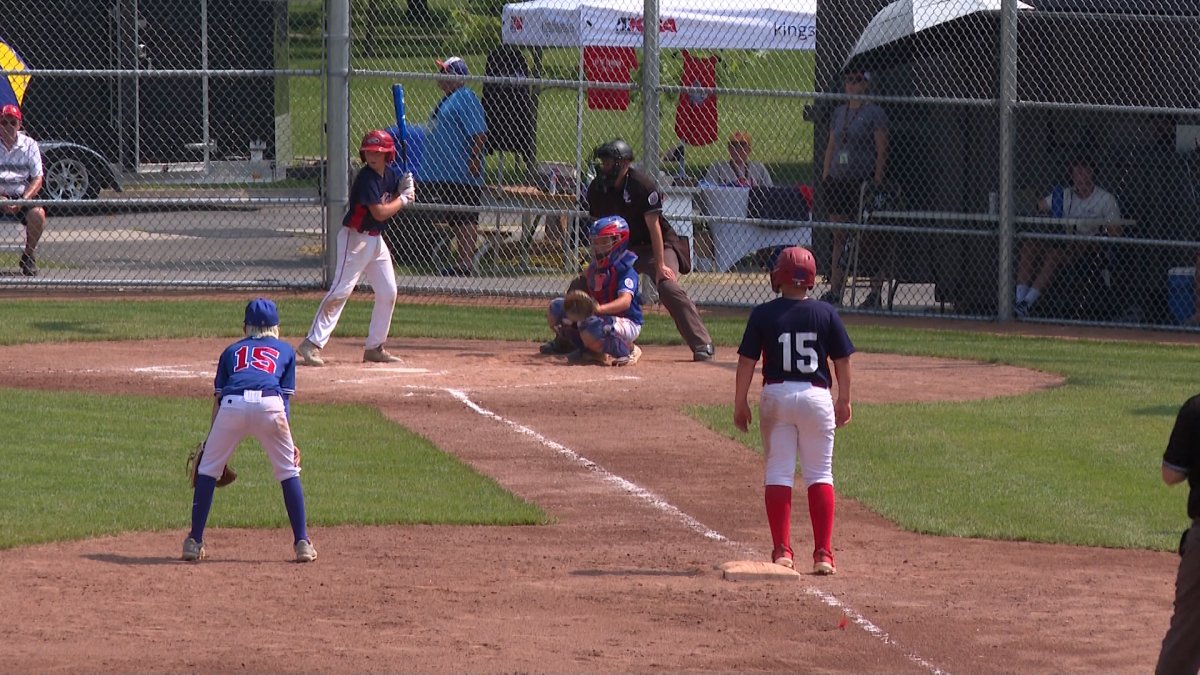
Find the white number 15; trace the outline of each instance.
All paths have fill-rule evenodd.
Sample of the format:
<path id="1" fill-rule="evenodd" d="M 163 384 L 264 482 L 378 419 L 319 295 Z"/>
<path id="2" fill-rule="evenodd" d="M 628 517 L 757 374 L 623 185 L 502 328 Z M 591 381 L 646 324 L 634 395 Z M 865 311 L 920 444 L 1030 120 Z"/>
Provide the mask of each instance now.
<path id="1" fill-rule="evenodd" d="M 783 371 L 789 372 L 812 373 L 818 371 L 818 352 L 810 346 L 817 341 L 817 335 L 813 333 L 798 333 L 792 334 L 784 333 L 779 335 L 778 341 L 782 346 Z M 800 358 L 793 360 L 793 354 Z"/>

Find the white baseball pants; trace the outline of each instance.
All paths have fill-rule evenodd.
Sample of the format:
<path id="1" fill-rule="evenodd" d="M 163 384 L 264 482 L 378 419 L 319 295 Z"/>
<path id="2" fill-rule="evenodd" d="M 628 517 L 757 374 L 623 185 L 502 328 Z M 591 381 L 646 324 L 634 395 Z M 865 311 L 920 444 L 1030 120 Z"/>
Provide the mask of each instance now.
<path id="1" fill-rule="evenodd" d="M 343 226 L 337 237 L 338 258 L 331 287 L 319 306 L 306 339 L 323 349 L 336 327 L 345 304 L 364 273 L 375 294 L 369 331 L 365 344 L 366 350 L 383 346 L 388 336 L 397 294 L 397 289 L 392 259 L 383 236 L 371 236 Z"/>
<path id="2" fill-rule="evenodd" d="M 210 477 L 218 478 L 238 445 L 246 436 L 252 436 L 261 444 L 271 463 L 275 479 L 281 482 L 300 475 L 300 467 L 295 464 L 294 443 L 282 398 L 278 396 L 253 397 L 240 395 L 224 395 L 205 444 L 203 456 L 197 472 Z"/>
<path id="3" fill-rule="evenodd" d="M 796 464 L 798 457 L 805 488 L 817 483 L 833 484 L 832 461 L 834 443 L 835 419 L 832 397 L 829 390 L 803 382 L 783 382 L 764 386 L 760 402 L 760 428 L 764 447 L 765 467 L 764 485 L 784 485 L 793 488 Z"/>

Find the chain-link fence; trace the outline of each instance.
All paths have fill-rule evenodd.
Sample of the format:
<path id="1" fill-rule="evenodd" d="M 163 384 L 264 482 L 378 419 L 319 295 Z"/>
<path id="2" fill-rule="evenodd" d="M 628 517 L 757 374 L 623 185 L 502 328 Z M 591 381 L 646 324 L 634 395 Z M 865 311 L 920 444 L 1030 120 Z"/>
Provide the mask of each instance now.
<path id="1" fill-rule="evenodd" d="M 0 37 L 14 58 L 0 60 L 29 133 L 41 142 L 47 183 L 40 197 L 83 201 L 45 203 L 49 220 L 36 250 L 37 276 L 21 276 L 27 227 L 0 223 L 2 284 L 152 285 L 322 287 L 327 281 L 363 134 L 378 127 L 399 133 L 391 85 L 403 84 L 407 123 L 403 157 L 418 179 L 418 200 L 391 223 L 387 235 L 402 292 L 544 298 L 560 293 L 587 259 L 588 187 L 593 178 L 592 150 L 617 137 L 630 142 L 638 168 L 657 180 L 668 227 L 688 243 L 684 288 L 699 305 L 751 305 L 771 295 L 762 271 L 778 246 L 811 245 L 821 266 L 816 294 L 851 311 L 1175 326 L 1192 318 L 1198 219 L 1196 149 L 1200 134 L 1199 11 L 1181 0 L 697 0 L 534 0 L 529 2 L 417 0 L 111 0 L 89 3 L 48 0 L 32 11 L 11 12 Z"/>

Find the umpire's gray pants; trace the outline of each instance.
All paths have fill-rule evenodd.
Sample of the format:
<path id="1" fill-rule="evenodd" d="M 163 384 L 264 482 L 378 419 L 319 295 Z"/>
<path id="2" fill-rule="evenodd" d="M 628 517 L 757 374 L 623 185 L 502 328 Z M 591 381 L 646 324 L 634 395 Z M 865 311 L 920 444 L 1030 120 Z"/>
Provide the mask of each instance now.
<path id="1" fill-rule="evenodd" d="M 1200 669 L 1200 519 L 1196 519 L 1186 534 L 1183 543 L 1184 549 L 1177 575 L 1174 609 L 1169 628 L 1164 638 L 1156 669 L 1156 675 L 1169 675 L 1180 674 L 1195 675 Z"/>

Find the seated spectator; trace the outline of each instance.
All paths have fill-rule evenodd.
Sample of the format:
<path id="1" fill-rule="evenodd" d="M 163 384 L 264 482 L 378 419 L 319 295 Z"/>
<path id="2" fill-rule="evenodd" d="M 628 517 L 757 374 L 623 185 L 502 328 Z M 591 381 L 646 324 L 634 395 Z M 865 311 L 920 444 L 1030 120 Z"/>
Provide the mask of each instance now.
<path id="1" fill-rule="evenodd" d="M 762 163 L 748 160 L 751 153 L 751 136 L 742 130 L 731 134 L 728 145 L 729 160 L 725 162 L 718 162 L 711 165 L 706 174 L 704 180 L 709 183 L 720 186 L 759 187 L 772 187 L 773 183 L 768 171 Z"/>
<path id="2" fill-rule="evenodd" d="M 1078 157 L 1071 164 L 1071 188 L 1067 189 L 1056 186 L 1052 192 L 1038 202 L 1038 210 L 1057 218 L 1095 221 L 1094 225 L 1068 224 L 1066 233 L 1090 236 L 1101 234 L 1108 236 L 1119 236 L 1121 215 L 1117 201 L 1111 194 L 1094 183 L 1094 165 L 1086 157 Z M 1053 279 L 1056 271 L 1076 258 L 1079 254 L 1092 248 L 1087 242 L 1059 241 L 1029 239 L 1022 242 L 1018 254 L 1016 271 L 1015 312 L 1018 318 L 1025 318 Z"/>

